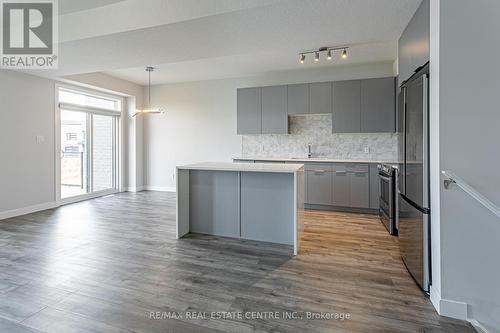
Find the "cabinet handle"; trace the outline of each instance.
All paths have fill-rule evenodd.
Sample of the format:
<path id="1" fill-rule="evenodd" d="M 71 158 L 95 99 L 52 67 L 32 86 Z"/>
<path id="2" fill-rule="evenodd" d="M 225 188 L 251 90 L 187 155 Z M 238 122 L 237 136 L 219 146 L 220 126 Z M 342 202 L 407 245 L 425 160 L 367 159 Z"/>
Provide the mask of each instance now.
<path id="1" fill-rule="evenodd" d="M 314 173 L 324 173 L 327 171 L 325 170 L 314 170 Z"/>

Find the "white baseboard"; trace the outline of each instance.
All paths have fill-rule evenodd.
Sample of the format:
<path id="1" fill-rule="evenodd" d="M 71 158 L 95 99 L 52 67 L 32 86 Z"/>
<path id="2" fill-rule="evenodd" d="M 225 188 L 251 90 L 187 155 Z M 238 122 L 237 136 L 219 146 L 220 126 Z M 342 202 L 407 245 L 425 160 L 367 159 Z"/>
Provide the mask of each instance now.
<path id="1" fill-rule="evenodd" d="M 468 320 L 471 324 L 476 330 L 479 333 L 490 333 L 485 327 L 476 320 L 474 319 L 470 320 Z"/>
<path id="2" fill-rule="evenodd" d="M 440 315 L 463 320 L 468 320 L 468 316 L 467 303 L 445 299 L 441 299 L 439 309 L 440 307 Z"/>
<path id="3" fill-rule="evenodd" d="M 176 188 L 174 187 L 169 187 L 151 186 L 145 186 L 144 189 L 150 191 L 154 191 L 171 192 L 176 192 Z"/>
<path id="4" fill-rule="evenodd" d="M 145 190 L 145 187 L 143 186 L 138 186 L 136 187 L 128 187 L 124 188 L 124 191 L 129 192 L 139 192 Z"/>
<path id="5" fill-rule="evenodd" d="M 36 212 L 54 208 L 58 207 L 58 205 L 55 201 L 53 202 L 49 202 L 30 206 L 17 209 L 0 212 L 0 220 L 24 215 Z"/>
<path id="6" fill-rule="evenodd" d="M 430 300 L 432 304 L 438 313 L 439 314 L 441 314 L 440 304 L 441 298 L 441 293 L 439 289 L 440 288 L 435 288 L 432 284 L 430 287 Z"/>

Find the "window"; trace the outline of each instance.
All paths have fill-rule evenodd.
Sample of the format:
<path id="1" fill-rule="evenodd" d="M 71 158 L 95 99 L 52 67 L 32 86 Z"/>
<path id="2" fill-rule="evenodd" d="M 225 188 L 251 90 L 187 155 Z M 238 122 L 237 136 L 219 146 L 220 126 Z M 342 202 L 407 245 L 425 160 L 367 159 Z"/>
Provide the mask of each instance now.
<path id="1" fill-rule="evenodd" d="M 121 99 L 112 97 L 64 88 L 59 88 L 58 95 L 59 99 L 61 140 L 60 145 L 60 190 L 62 199 L 78 196 L 86 197 L 96 193 L 114 192 L 118 190 L 118 140 L 119 118 L 121 114 Z"/>
<path id="2" fill-rule="evenodd" d="M 121 101 L 118 99 L 114 99 L 103 97 L 96 96 L 81 92 L 74 91 L 62 88 L 59 91 L 59 103 L 65 103 L 102 109 L 107 110 L 121 111 Z"/>

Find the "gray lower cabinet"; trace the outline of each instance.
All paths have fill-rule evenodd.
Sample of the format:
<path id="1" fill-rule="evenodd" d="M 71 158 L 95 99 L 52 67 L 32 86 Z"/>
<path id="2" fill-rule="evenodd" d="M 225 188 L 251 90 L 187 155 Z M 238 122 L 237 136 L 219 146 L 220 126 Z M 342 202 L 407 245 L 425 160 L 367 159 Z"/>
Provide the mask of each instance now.
<path id="1" fill-rule="evenodd" d="M 261 88 L 257 87 L 258 88 L 243 88 L 237 89 L 237 134 L 261 134 L 262 130 L 262 119 L 261 96 Z"/>
<path id="2" fill-rule="evenodd" d="M 334 164 L 333 169 L 332 185 L 333 191 L 332 203 L 334 206 L 345 207 L 350 207 L 351 188 L 350 181 L 350 177 L 347 171 L 347 165 L 343 164 Z"/>
<path id="3" fill-rule="evenodd" d="M 387 77 L 385 78 L 378 78 L 361 80 L 361 133 L 367 133 L 390 132 L 395 132 L 396 128 L 395 115 L 396 117 L 395 106 L 395 81 L 394 77 Z"/>
<path id="4" fill-rule="evenodd" d="M 262 112 L 262 134 L 287 134 L 288 132 L 287 98 L 287 86 L 270 86 L 261 88 Z"/>
<path id="5" fill-rule="evenodd" d="M 327 170 L 321 169 L 316 170 L 306 170 L 306 202 L 309 204 L 326 205 L 330 205 L 332 200 L 332 172 Z"/>
<path id="6" fill-rule="evenodd" d="M 370 208 L 373 209 L 379 209 L 379 185 L 378 166 L 377 164 L 370 164 L 369 168 L 370 176 L 369 175 L 370 181 Z"/>
<path id="7" fill-rule="evenodd" d="M 305 84 L 293 84 L 287 86 L 287 111 L 288 115 L 303 114 L 309 114 L 309 86 L 306 82 Z"/>
<path id="8" fill-rule="evenodd" d="M 313 205 L 334 206 L 340 208 L 348 208 L 359 209 L 364 212 L 367 209 L 378 210 L 379 206 L 378 175 L 378 168 L 376 163 L 313 163 L 305 163 L 304 169 L 306 175 L 305 179 L 306 193 L 305 203 L 309 205 Z"/>
<path id="9" fill-rule="evenodd" d="M 333 102 L 332 131 L 334 133 L 357 133 L 361 132 L 361 84 L 361 80 L 351 80 L 347 81 L 339 81 L 333 82 Z"/>
<path id="10" fill-rule="evenodd" d="M 319 114 L 332 113 L 332 82 L 322 82 L 318 83 L 309 83 L 309 114 Z"/>
<path id="11" fill-rule="evenodd" d="M 348 168 L 350 187 L 350 203 L 349 207 L 358 208 L 369 208 L 369 174 L 368 165 L 364 164 L 357 164 L 355 165 L 349 165 Z"/>

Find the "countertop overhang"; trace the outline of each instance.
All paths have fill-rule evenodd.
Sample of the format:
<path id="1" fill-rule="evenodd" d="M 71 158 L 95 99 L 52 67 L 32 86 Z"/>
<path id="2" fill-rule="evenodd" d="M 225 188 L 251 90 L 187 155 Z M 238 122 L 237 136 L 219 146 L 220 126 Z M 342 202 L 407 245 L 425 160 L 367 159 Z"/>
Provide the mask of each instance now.
<path id="1" fill-rule="evenodd" d="M 243 157 L 242 156 L 238 157 L 233 157 L 233 160 L 261 161 L 271 161 L 290 162 L 305 163 L 309 162 L 316 163 L 358 163 L 375 164 L 379 163 L 388 164 L 395 164 L 399 163 L 395 161 L 373 160 L 351 159 L 340 159 L 324 158 L 292 157 L 294 158 L 280 157 L 265 157 L 247 156 Z"/>
<path id="2" fill-rule="evenodd" d="M 260 172 L 283 173 L 293 173 L 303 171 L 304 165 L 300 163 L 275 164 L 265 163 L 242 163 L 220 162 L 205 162 L 203 163 L 199 163 L 180 166 L 177 166 L 177 169 L 184 170 L 197 170 L 220 171 L 250 172 Z"/>

